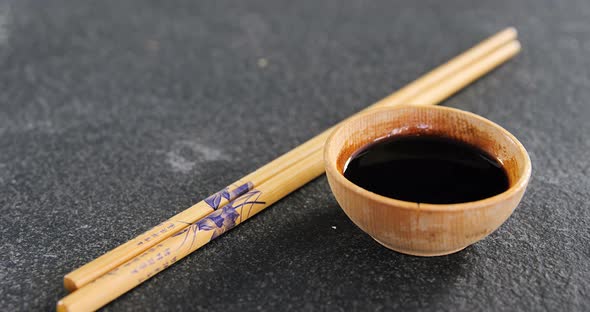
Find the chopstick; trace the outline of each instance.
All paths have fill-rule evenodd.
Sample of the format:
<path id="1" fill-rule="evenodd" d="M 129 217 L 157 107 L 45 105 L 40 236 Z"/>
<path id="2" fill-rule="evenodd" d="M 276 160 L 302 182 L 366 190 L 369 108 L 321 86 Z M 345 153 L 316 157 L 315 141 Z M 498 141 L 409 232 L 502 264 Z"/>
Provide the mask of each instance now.
<path id="1" fill-rule="evenodd" d="M 251 189 L 226 205 L 213 212 L 145 252 L 113 270 L 90 284 L 78 290 L 58 302 L 58 311 L 83 311 L 97 309 L 199 248 L 213 239 L 224 233 L 318 176 L 323 172 L 322 149 L 321 147 L 309 155 L 255 188 Z M 412 102 L 421 105 L 432 105 L 438 103 L 509 59 L 521 50 L 518 41 L 511 41 L 483 58 L 480 62 L 464 68 L 454 75 L 425 91 Z M 372 107 L 390 106 L 385 98 Z"/>
<path id="2" fill-rule="evenodd" d="M 332 127 L 287 153 L 214 194 L 129 241 L 123 244 L 92 261 L 69 273 L 64 278 L 64 285 L 66 289 L 72 291 L 85 285 L 139 254 L 151 248 L 170 236 L 183 230 L 189 225 L 197 221 L 219 208 L 285 170 L 307 156 L 322 148 L 323 144 L 333 128 Z M 435 69 L 396 92 L 368 108 L 368 109 L 380 106 L 404 104 L 414 97 L 464 68 L 468 67 L 500 47 L 515 39 L 517 35 L 515 28 L 507 28 L 482 42 Z"/>
<path id="3" fill-rule="evenodd" d="M 407 101 L 406 105 L 430 105 L 435 104 L 449 97 L 471 83 L 478 78 L 488 73 L 517 54 L 521 49 L 521 43 L 515 40 L 508 43 L 482 59 L 478 62 L 474 63 L 470 66 L 465 68 L 459 73 L 451 76 L 442 83 L 430 89 L 426 92 L 422 93 Z"/>

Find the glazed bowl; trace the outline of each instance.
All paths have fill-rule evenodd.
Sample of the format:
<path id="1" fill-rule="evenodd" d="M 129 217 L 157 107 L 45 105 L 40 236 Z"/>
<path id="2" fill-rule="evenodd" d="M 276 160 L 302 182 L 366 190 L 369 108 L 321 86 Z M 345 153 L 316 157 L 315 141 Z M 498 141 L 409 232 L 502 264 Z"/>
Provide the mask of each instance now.
<path id="1" fill-rule="evenodd" d="M 436 106 L 403 106 L 371 110 L 350 119 L 334 130 L 326 142 L 324 153 L 326 172 L 331 189 L 337 201 L 348 217 L 361 229 L 384 246 L 401 253 L 419 256 L 436 256 L 454 253 L 484 238 L 494 231 L 507 220 L 519 203 L 524 193 L 531 174 L 531 163 L 527 151 L 515 137 L 497 124 L 475 114 L 452 108 Z M 495 196 L 476 201 L 453 204 L 432 204 L 409 202 L 386 197 L 373 193 L 354 184 L 343 175 L 347 161 L 357 151 L 378 139 L 399 135 L 429 135 L 442 136 L 463 142 L 479 148 L 496 158 L 502 165 L 508 176 L 509 189 Z"/>

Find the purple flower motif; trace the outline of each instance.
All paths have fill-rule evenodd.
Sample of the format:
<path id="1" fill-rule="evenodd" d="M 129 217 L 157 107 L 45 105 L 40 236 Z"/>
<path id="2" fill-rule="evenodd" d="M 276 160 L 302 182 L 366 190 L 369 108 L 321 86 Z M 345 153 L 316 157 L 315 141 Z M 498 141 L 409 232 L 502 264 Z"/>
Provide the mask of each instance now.
<path id="1" fill-rule="evenodd" d="M 187 232 L 188 230 L 189 232 L 190 227 L 186 227 L 188 228 L 185 228 L 182 230 L 172 235 L 171 237 L 174 237 L 179 236 Z"/>
<path id="2" fill-rule="evenodd" d="M 190 241 L 189 249 L 192 247 L 196 240 L 197 233 L 203 231 L 213 231 L 211 240 L 216 238 L 227 231 L 236 226 L 237 221 L 242 222 L 242 216 L 245 220 L 249 217 L 254 205 L 266 204 L 265 202 L 257 200 L 261 197 L 261 192 L 257 190 L 244 190 L 246 187 L 251 188 L 252 184 L 248 183 L 241 186 L 234 191 L 238 190 L 243 194 L 219 209 L 218 208 L 202 219 L 179 232 L 173 235 L 173 237 L 185 234 L 184 237 L 178 248 L 180 248 Z M 214 204 L 219 205 L 221 198 L 225 196 L 221 191 L 213 195 L 219 195 L 214 198 L 219 198 L 217 202 L 213 201 Z M 212 205 L 207 201 L 208 204 Z"/>
<path id="3" fill-rule="evenodd" d="M 224 188 L 224 189 L 220 191 L 213 194 L 204 200 L 207 204 L 215 210 L 219 207 L 221 200 L 222 197 L 227 198 L 225 199 L 229 198 L 228 188 Z"/>
<path id="4" fill-rule="evenodd" d="M 232 200 L 236 198 L 241 196 L 249 191 L 253 188 L 253 184 L 252 182 L 248 182 L 238 187 L 231 191 L 232 195 Z"/>
<path id="5" fill-rule="evenodd" d="M 233 200 L 238 197 L 239 197 L 247 192 L 252 189 L 253 185 L 250 181 L 241 185 L 230 191 L 229 188 L 225 188 L 220 191 L 213 194 L 204 200 L 209 206 L 215 210 L 218 210 L 222 197 L 229 201 Z"/>
<path id="6" fill-rule="evenodd" d="M 236 219 L 240 216 L 235 207 L 229 204 L 200 220 L 196 224 L 197 230 L 203 230 L 207 231 L 212 230 L 214 231 L 211 239 L 214 239 L 228 230 L 232 228 L 236 225 Z"/>
<path id="7" fill-rule="evenodd" d="M 230 191 L 229 193 L 228 188 L 226 188 L 221 191 L 221 196 L 226 199 L 229 200 L 230 200 Z"/>

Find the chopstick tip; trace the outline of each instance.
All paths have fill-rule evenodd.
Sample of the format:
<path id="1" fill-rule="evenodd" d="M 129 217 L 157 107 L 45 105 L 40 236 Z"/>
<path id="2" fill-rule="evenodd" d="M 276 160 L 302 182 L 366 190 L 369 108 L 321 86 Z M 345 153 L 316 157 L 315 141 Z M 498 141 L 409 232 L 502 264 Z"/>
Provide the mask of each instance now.
<path id="1" fill-rule="evenodd" d="M 67 275 L 64 278 L 63 282 L 64 284 L 64 288 L 70 292 L 72 292 L 76 290 L 78 288 L 75 282 Z"/>
<path id="2" fill-rule="evenodd" d="M 61 299 L 60 301 L 58 301 L 56 309 L 57 312 L 67 312 L 68 310 L 66 306 L 62 301 Z"/>
<path id="3" fill-rule="evenodd" d="M 516 52 L 518 52 L 522 49 L 522 45 L 521 44 L 518 40 L 515 40 L 510 43 L 513 47 Z"/>
<path id="4" fill-rule="evenodd" d="M 510 26 L 505 29 L 506 32 L 510 32 L 515 38 L 518 36 L 518 31 L 514 26 Z"/>

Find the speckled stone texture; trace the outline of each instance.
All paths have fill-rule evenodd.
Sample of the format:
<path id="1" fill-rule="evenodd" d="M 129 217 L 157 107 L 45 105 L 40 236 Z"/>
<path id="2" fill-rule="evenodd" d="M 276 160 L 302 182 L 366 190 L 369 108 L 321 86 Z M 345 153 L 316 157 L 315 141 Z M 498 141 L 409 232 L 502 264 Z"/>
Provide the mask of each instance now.
<path id="1" fill-rule="evenodd" d="M 353 225 L 340 210 L 323 176 L 105 307 L 107 311 L 282 311 L 287 310 L 320 311 L 458 310 L 463 311 L 587 311 L 590 307 L 590 103 L 590 1 L 568 1 L 414 1 L 270 1 L 77 1 L 0 1 L 0 310 L 49 311 L 66 292 L 62 288 L 63 275 L 185 208 L 355 112 L 381 98 L 505 26 L 517 26 L 524 49 L 517 58 L 442 104 L 481 114 L 513 132 L 529 150 L 533 163 L 533 177 L 524 199 L 510 219 L 495 234 L 451 256 L 428 258 L 405 256 L 383 248 Z"/>

